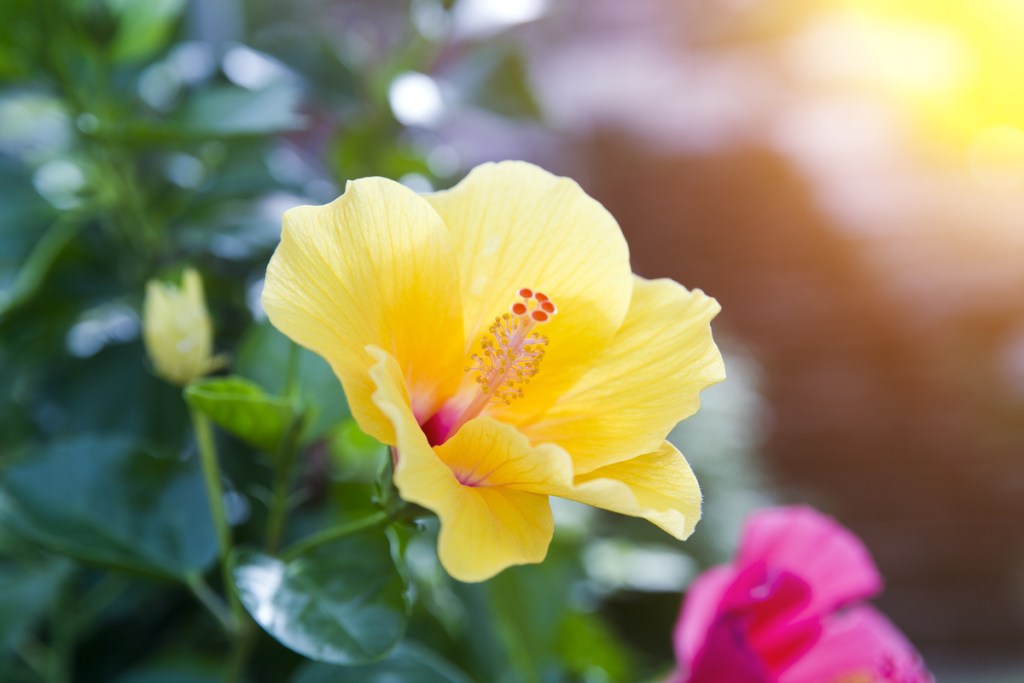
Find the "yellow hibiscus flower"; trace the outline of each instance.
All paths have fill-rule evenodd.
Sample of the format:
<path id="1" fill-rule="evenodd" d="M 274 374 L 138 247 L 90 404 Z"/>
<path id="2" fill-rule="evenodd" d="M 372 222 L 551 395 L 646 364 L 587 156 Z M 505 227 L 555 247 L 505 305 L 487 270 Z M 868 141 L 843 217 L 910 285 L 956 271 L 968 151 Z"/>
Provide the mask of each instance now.
<path id="1" fill-rule="evenodd" d="M 700 390 L 724 379 L 723 362 L 709 330 L 719 304 L 698 290 L 689 291 L 671 280 L 647 280 L 631 274 L 627 245 L 614 218 L 574 182 L 520 161 L 479 166 L 451 190 L 421 196 L 393 181 L 372 177 L 348 183 L 344 196 L 325 206 L 294 208 L 285 214 L 282 240 L 268 266 L 263 302 L 270 321 L 293 340 L 326 358 L 342 383 L 354 416 L 362 429 L 396 450 L 394 481 L 403 498 L 435 511 L 440 518 L 439 558 L 450 575 L 464 581 L 484 580 L 510 566 L 544 559 L 554 530 L 548 496 L 558 496 L 649 520 L 681 540 L 690 535 L 700 515 L 700 487 L 683 456 L 664 439 L 676 423 L 698 410 Z"/>

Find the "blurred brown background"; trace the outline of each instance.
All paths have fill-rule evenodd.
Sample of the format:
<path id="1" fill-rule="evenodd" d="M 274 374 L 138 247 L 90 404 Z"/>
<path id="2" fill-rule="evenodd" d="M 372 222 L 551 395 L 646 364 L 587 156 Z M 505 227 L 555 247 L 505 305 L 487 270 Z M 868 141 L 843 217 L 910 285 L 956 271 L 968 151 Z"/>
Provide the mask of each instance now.
<path id="1" fill-rule="evenodd" d="M 783 500 L 812 502 L 840 518 L 866 540 L 888 581 L 881 606 L 932 659 L 981 663 L 1021 657 L 1024 647 L 1024 228 L 1024 81 L 1016 78 L 1023 56 L 1011 33 L 1024 25 L 1024 13 L 1011 3 L 742 2 L 513 2 L 530 19 L 511 34 L 528 45 L 531 78 L 554 131 L 503 128 L 502 143 L 489 134 L 488 121 L 461 121 L 462 157 L 529 156 L 558 171 L 572 174 L 618 218 L 630 242 L 637 271 L 649 276 L 668 276 L 717 296 L 723 306 L 718 332 L 746 349 L 759 365 L 767 417 L 763 458 Z M 478 131 L 475 148 L 465 131 Z"/>

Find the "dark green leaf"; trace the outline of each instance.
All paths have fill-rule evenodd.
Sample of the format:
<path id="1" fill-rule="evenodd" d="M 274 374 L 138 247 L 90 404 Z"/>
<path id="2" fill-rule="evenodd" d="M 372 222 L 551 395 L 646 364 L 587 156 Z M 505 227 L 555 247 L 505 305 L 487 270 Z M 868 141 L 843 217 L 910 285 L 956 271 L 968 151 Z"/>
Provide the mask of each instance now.
<path id="1" fill-rule="evenodd" d="M 515 668 L 524 680 L 542 680 L 542 672 L 558 663 L 556 647 L 558 630 L 565 605 L 559 598 L 569 592 L 573 576 L 570 569 L 558 555 L 558 548 L 552 548 L 548 559 L 543 564 L 523 567 L 515 567 L 500 574 L 486 584 L 490 607 L 498 632 Z"/>
<path id="2" fill-rule="evenodd" d="M 46 381 L 39 388 L 48 398 L 46 408 L 50 429 L 59 434 L 77 434 L 86 432 L 144 436 L 147 441 L 171 448 L 183 448 L 186 442 L 185 433 L 188 427 L 187 411 L 178 388 L 159 379 L 145 369 L 149 363 L 141 339 L 126 343 L 111 342 L 94 355 L 80 358 L 63 356 L 53 347 L 45 351 L 49 356 Z M 41 296 L 48 297 L 53 290 L 49 288 Z M 17 332 L 21 329 L 16 326 L 10 332 Z"/>
<path id="3" fill-rule="evenodd" d="M 157 457 L 140 450 L 131 439 L 121 436 L 85 435 L 51 443 L 29 459 L 7 470 L 0 488 L 0 521 L 39 545 L 88 561 L 172 578 L 206 568 L 216 558 L 216 542 L 198 461 Z"/>
<path id="4" fill-rule="evenodd" d="M 185 391 L 185 396 L 190 406 L 203 413 L 219 426 L 258 448 L 273 453 L 278 451 L 297 414 L 297 409 L 293 402 L 286 398 L 268 395 L 258 385 L 239 377 L 227 377 L 206 380 L 189 386 Z"/>
<path id="5" fill-rule="evenodd" d="M 117 679 L 117 683 L 217 683 L 223 679 L 219 667 L 211 666 L 196 662 L 181 661 L 179 657 L 171 663 L 151 665 L 131 672 Z"/>
<path id="6" fill-rule="evenodd" d="M 304 405 L 313 411 L 312 421 L 307 433 L 308 438 L 317 438 L 349 414 L 341 384 L 325 360 L 305 349 L 300 349 L 298 365 L 299 393 Z M 291 342 L 268 323 L 251 327 L 241 342 L 235 357 L 234 368 L 238 374 L 252 380 L 271 393 L 284 393 Z"/>
<path id="7" fill-rule="evenodd" d="M 71 242 L 78 230 L 78 223 L 61 220 L 48 230 L 35 246 L 27 259 L 19 270 L 11 286 L 5 290 L 0 290 L 0 324 L 1 326 L 9 310 L 13 310 L 26 303 L 35 293 L 46 277 L 57 258 L 67 245 Z"/>
<path id="8" fill-rule="evenodd" d="M 237 591 L 247 610 L 262 627 L 282 644 L 311 659 L 336 664 L 362 664 L 381 659 L 403 638 L 408 618 L 409 606 L 404 578 L 394 563 L 388 539 L 379 528 L 373 528 L 323 546 L 288 562 L 254 551 L 237 551 L 233 559 L 232 573 Z"/>
<path id="9" fill-rule="evenodd" d="M 200 91 L 187 101 L 172 124 L 175 131 L 188 135 L 202 137 L 237 136 L 259 135 L 303 128 L 304 119 L 297 111 L 300 93 L 293 87 L 281 84 L 255 91 L 233 86 L 223 86 Z"/>
<path id="10" fill-rule="evenodd" d="M 25 566 L 13 565 L 0 565 L 0 653 L 15 646 L 42 615 L 48 607 L 52 596 L 67 576 L 72 566 L 68 561 L 54 560 L 43 563 L 36 562 Z"/>
<path id="11" fill-rule="evenodd" d="M 473 59 L 463 61 L 452 75 L 453 80 L 461 87 L 464 98 L 474 105 L 507 117 L 522 119 L 539 119 L 541 115 L 540 107 L 533 95 L 525 65 L 519 52 L 501 46 L 476 54 Z"/>
<path id="12" fill-rule="evenodd" d="M 469 677 L 435 653 L 421 646 L 409 643 L 402 643 L 386 659 L 369 665 L 341 667 L 318 663 L 308 664 L 300 669 L 290 683 L 396 683 L 400 681 L 407 683 L 470 683 Z"/>
<path id="13" fill-rule="evenodd" d="M 54 223 L 55 211 L 32 186 L 30 169 L 6 156 L 0 154 L 0 184 L 3 199 L 0 203 L 0 225 L 5 226 L 0 232 L 0 280 L 7 280 L 6 271 L 12 271 L 21 266 L 31 249 L 45 233 L 44 226 Z M 62 111 L 59 104 L 48 98 L 36 98 L 23 116 L 47 120 L 57 118 Z M 48 134 L 52 137 L 56 133 L 52 131 Z"/>
<path id="14" fill-rule="evenodd" d="M 335 480 L 370 483 L 375 481 L 384 458 L 388 457 L 388 448 L 372 437 L 364 433 L 353 418 L 347 418 L 332 431 L 328 442 Z"/>
<path id="15" fill-rule="evenodd" d="M 595 679 L 607 681 L 611 683 L 624 683 L 631 680 L 631 676 L 636 669 L 627 650 L 618 641 L 605 623 L 596 614 L 572 613 L 564 618 L 558 638 L 558 649 L 565 666 L 576 675 L 585 680 Z"/>
<path id="16" fill-rule="evenodd" d="M 55 260 L 77 228 L 77 224 L 67 220 L 54 220 L 52 208 L 31 185 L 29 169 L 0 154 L 0 225 L 4 226 L 0 231 L 0 322 L 6 317 L 6 312 L 28 301 L 48 274 Z M 60 109 L 60 105 L 49 99 L 38 97 L 22 116 L 28 118 L 47 119 L 39 111 L 45 111 L 53 118 Z"/>
<path id="17" fill-rule="evenodd" d="M 534 683 L 559 679 L 548 675 L 565 667 L 557 651 L 559 631 L 566 608 L 565 596 L 571 592 L 573 583 L 580 575 L 578 545 L 562 543 L 557 534 L 544 563 L 509 568 L 487 582 L 479 584 L 452 583 L 451 587 L 467 612 L 461 636 L 467 659 L 459 663 L 479 679 L 489 681 L 518 681 Z"/>
<path id="18" fill-rule="evenodd" d="M 185 5 L 184 0 L 106 0 L 118 19 L 118 29 L 111 48 L 113 59 L 124 61 L 142 60 L 153 55 L 165 46 Z"/>

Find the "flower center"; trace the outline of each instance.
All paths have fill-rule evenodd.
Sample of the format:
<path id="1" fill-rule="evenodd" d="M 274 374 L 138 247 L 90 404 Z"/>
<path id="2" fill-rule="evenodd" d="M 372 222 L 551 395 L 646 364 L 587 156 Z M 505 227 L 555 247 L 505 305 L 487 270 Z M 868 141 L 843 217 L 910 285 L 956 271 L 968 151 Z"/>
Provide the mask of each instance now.
<path id="1" fill-rule="evenodd" d="M 479 353 L 472 356 L 473 365 L 465 370 L 476 374 L 475 380 L 480 386 L 481 407 L 493 398 L 508 404 L 523 396 L 523 388 L 538 371 L 545 352 L 544 348 L 548 343 L 548 337 L 534 333 L 535 326 L 546 322 L 558 312 L 553 302 L 545 294 L 524 288 L 519 290 L 520 301 L 513 303 L 509 311 L 497 317 L 481 340 Z"/>
<path id="2" fill-rule="evenodd" d="M 457 414 L 448 413 L 444 408 L 421 426 L 432 445 L 441 445 L 464 424 L 480 414 L 493 399 L 508 404 L 524 395 L 524 388 L 538 372 L 549 340 L 546 336 L 537 334 L 536 327 L 549 321 L 558 312 L 554 302 L 546 295 L 528 288 L 523 288 L 517 291 L 519 299 L 511 305 L 509 311 L 497 316 L 481 340 L 479 352 L 471 356 L 472 364 L 466 368 L 466 373 L 473 373 L 479 389 L 473 400 Z"/>

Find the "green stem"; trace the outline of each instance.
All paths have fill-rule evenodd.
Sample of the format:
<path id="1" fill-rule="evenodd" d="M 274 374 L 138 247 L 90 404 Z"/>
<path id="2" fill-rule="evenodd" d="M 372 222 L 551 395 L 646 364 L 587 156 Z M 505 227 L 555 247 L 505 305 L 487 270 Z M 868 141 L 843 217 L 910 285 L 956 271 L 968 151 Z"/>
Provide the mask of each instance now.
<path id="1" fill-rule="evenodd" d="M 298 389 L 300 354 L 300 346 L 293 341 L 289 343 L 289 350 L 287 362 L 285 390 L 285 396 L 293 400 L 298 397 Z"/>
<path id="2" fill-rule="evenodd" d="M 275 471 L 265 544 L 267 552 L 276 553 L 280 546 L 284 533 L 288 509 L 288 496 L 292 478 L 292 471 L 299 447 L 301 435 L 306 425 L 305 414 L 298 397 L 299 379 L 300 346 L 290 341 L 285 382 L 285 396 L 290 399 L 295 413 L 288 430 L 282 440 L 275 462 Z"/>
<path id="3" fill-rule="evenodd" d="M 67 618 L 69 597 L 68 587 L 64 586 L 59 589 L 51 606 L 50 623 L 51 635 L 49 664 L 46 679 L 47 683 L 71 683 L 71 663 L 74 653 L 74 645 L 73 620 Z"/>
<path id="4" fill-rule="evenodd" d="M 122 576 L 108 572 L 79 599 L 75 611 L 77 630 L 83 632 L 87 632 L 91 626 L 104 610 L 124 592 L 129 582 Z"/>
<path id="5" fill-rule="evenodd" d="M 391 521 L 392 516 L 382 510 L 373 514 L 337 527 L 330 528 L 308 537 L 290 547 L 282 556 L 283 560 L 290 561 L 320 546 L 387 522 Z"/>
<path id="6" fill-rule="evenodd" d="M 225 592 L 228 597 L 234 624 L 236 629 L 245 622 L 245 614 L 242 606 L 232 587 L 232 582 L 230 573 L 229 556 L 232 546 L 231 532 L 228 524 L 224 502 L 224 495 L 211 425 L 206 416 L 194 409 L 190 409 L 197 445 L 199 451 L 211 514 L 218 542 Z"/>
<path id="7" fill-rule="evenodd" d="M 242 627 L 241 634 L 235 640 L 227 661 L 223 679 L 227 683 L 235 683 L 241 680 L 256 641 L 257 630 L 251 620 L 247 620 Z"/>
<path id="8" fill-rule="evenodd" d="M 30 636 L 14 646 L 14 651 L 28 666 L 40 680 L 46 679 L 48 672 L 48 665 L 51 655 L 47 647 Z"/>
<path id="9" fill-rule="evenodd" d="M 227 633 L 235 633 L 236 627 L 232 615 L 224 602 L 210 587 L 199 572 L 190 572 L 185 579 L 189 588 L 198 601 L 203 604 L 218 621 Z"/>
<path id="10" fill-rule="evenodd" d="M 305 417 L 300 408 L 296 408 L 296 414 L 283 439 L 276 457 L 272 498 L 269 507 L 265 546 L 268 552 L 275 553 L 279 547 L 284 534 L 288 510 L 288 495 L 294 461 L 298 451 L 301 434 L 306 424 Z M 234 643 L 227 662 L 224 679 L 228 683 L 234 683 L 241 680 L 255 644 L 258 632 L 252 621 L 248 619 L 241 623 L 241 630 Z M 294 406 L 298 406 L 300 347 L 292 341 L 289 347 L 285 384 L 285 395 L 292 400 Z"/>
<path id="11" fill-rule="evenodd" d="M 266 550 L 271 553 L 276 553 L 283 537 L 288 510 L 288 497 L 291 481 L 293 464 L 298 451 L 299 439 L 305 425 L 305 421 L 302 415 L 297 415 L 293 420 L 285 437 L 281 451 L 276 459 L 276 468 L 265 543 Z"/>

